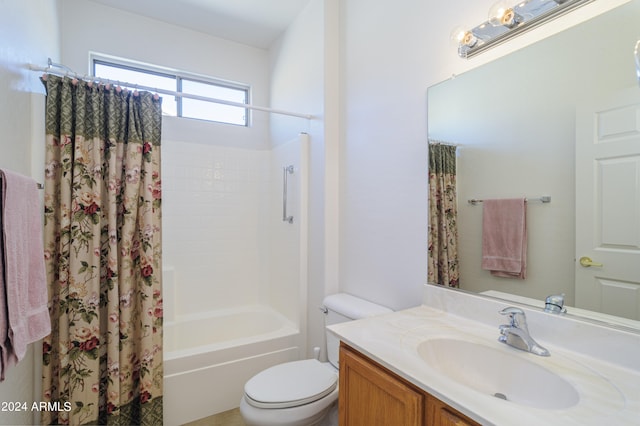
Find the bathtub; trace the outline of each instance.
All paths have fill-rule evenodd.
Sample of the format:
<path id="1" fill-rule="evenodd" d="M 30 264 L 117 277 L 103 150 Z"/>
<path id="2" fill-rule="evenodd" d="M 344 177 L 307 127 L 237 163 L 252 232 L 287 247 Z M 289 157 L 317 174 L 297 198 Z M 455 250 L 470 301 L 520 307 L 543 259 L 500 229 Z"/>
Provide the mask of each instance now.
<path id="1" fill-rule="evenodd" d="M 269 366 L 300 359 L 301 349 L 299 328 L 282 315 L 267 306 L 252 305 L 226 310 L 179 317 L 164 323 L 164 424 L 169 426 L 182 424 L 237 407 L 243 394 L 243 386 L 249 378 Z"/>

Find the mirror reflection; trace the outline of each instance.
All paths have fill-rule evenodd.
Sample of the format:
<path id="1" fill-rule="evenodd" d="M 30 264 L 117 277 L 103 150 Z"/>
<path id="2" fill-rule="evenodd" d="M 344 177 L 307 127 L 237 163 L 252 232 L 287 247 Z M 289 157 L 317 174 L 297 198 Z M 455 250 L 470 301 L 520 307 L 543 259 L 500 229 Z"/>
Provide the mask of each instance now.
<path id="1" fill-rule="evenodd" d="M 640 38 L 640 0 L 634 0 L 615 9 L 525 48 L 430 88 L 428 92 L 428 132 L 430 140 L 443 141 L 457 145 L 457 175 L 459 288 L 475 292 L 495 292 L 534 299 L 543 307 L 546 296 L 564 293 L 566 305 L 640 321 L 640 178 L 640 90 L 637 79 L 634 47 Z M 483 203 L 467 203 L 473 199 L 539 198 L 550 195 L 551 203 L 531 202 L 526 204 L 527 250 L 525 279 L 499 277 L 482 268 Z M 591 259 L 591 266 L 579 261 L 584 257 Z"/>

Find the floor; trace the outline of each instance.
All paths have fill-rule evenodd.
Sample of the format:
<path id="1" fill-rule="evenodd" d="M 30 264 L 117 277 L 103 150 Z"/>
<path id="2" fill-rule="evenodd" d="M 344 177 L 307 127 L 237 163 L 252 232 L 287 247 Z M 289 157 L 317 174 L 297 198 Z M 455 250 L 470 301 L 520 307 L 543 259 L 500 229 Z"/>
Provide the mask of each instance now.
<path id="1" fill-rule="evenodd" d="M 186 424 L 183 426 L 246 426 L 242 419 L 238 408 L 223 412 L 215 415 L 201 419 Z"/>

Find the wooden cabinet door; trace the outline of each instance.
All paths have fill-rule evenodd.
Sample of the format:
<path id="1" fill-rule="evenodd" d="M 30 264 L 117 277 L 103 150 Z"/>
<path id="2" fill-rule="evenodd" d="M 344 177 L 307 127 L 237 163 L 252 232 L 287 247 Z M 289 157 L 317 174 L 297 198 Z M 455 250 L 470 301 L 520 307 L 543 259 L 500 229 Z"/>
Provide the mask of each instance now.
<path id="1" fill-rule="evenodd" d="M 341 426 L 376 426 L 400 425 L 404 426 L 422 425 L 424 421 L 425 395 L 383 367 L 364 357 L 344 344 L 341 344 L 340 356 L 339 393 L 339 421 Z"/>
<path id="2" fill-rule="evenodd" d="M 431 426 L 480 426 L 476 422 L 468 418 L 462 414 L 448 406 L 448 405 L 428 394 L 427 399 L 427 404 L 426 425 Z"/>

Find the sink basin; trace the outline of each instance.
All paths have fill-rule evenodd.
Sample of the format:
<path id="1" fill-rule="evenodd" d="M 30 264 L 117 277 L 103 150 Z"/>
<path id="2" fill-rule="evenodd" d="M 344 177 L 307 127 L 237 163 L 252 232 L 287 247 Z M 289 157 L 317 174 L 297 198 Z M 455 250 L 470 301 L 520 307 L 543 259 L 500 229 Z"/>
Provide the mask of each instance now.
<path id="1" fill-rule="evenodd" d="M 517 404 L 544 409 L 565 409 L 576 405 L 579 400 L 579 395 L 573 386 L 563 378 L 543 367 L 514 354 L 506 347 L 495 348 L 482 344 L 453 339 L 430 339 L 419 344 L 418 353 L 429 366 L 462 385 L 480 392 Z"/>

